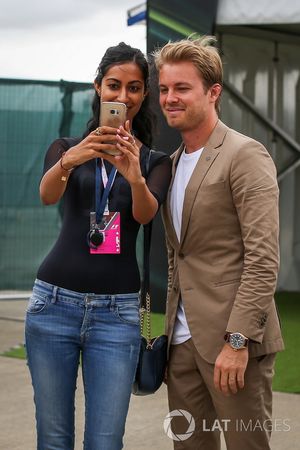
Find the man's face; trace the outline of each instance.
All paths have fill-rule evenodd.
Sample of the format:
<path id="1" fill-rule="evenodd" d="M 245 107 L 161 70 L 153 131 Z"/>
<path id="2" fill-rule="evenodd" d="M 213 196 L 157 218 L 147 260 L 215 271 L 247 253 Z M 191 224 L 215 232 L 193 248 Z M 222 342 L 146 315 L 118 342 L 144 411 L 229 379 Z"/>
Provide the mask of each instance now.
<path id="1" fill-rule="evenodd" d="M 183 61 L 174 63 L 164 64 L 160 70 L 159 77 L 160 101 L 160 105 L 170 127 L 173 127 L 182 132 L 195 130 L 207 120 L 209 120 L 212 114 L 215 115 L 215 103 L 216 99 L 212 92 L 213 88 L 206 89 L 198 72 L 193 63 Z"/>

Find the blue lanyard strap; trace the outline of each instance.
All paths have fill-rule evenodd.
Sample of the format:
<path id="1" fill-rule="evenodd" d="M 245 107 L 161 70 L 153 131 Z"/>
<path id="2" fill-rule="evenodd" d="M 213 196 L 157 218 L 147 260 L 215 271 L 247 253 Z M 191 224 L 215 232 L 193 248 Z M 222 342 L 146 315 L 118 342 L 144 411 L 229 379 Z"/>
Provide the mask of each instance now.
<path id="1" fill-rule="evenodd" d="M 101 171 L 99 165 L 100 161 L 98 157 L 95 161 L 96 161 L 96 171 L 95 188 L 96 210 L 96 223 L 99 225 L 102 219 L 107 202 L 109 194 L 113 184 L 117 170 L 115 167 L 112 168 L 109 175 L 107 183 L 103 192 L 102 196 L 100 196 L 101 175 Z"/>

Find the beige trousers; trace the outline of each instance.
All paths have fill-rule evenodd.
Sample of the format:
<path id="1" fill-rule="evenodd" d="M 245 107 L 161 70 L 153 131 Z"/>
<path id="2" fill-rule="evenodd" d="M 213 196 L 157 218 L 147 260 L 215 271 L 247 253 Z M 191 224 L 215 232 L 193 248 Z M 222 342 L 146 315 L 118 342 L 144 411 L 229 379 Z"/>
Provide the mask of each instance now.
<path id="1" fill-rule="evenodd" d="M 220 450 L 220 430 L 224 432 L 227 450 L 270 450 L 269 442 L 272 428 L 271 416 L 272 412 L 272 383 L 275 354 L 271 354 L 249 360 L 245 375 L 245 387 L 236 394 L 228 397 L 216 390 L 213 383 L 214 365 L 207 362 L 199 355 L 191 339 L 181 344 L 171 346 L 168 368 L 168 394 L 170 411 L 183 410 L 191 414 L 195 422 L 195 430 L 187 440 L 185 432 L 189 429 L 188 417 L 174 415 L 171 420 L 170 425 L 173 435 L 175 450 Z"/>

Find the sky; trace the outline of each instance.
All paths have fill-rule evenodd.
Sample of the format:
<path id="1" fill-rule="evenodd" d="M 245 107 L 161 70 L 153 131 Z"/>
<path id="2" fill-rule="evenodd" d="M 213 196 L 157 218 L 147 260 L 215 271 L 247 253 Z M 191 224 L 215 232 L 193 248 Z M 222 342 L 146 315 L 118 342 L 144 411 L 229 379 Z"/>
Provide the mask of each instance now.
<path id="1" fill-rule="evenodd" d="M 144 0 L 52 0 L 48 1 L 38 0 L 0 0 L 0 78 L 17 78 L 26 79 L 78 81 L 89 82 L 93 81 L 97 67 L 107 47 L 118 44 L 121 40 L 146 52 L 146 24 L 138 24 L 127 27 L 127 10 L 141 4 Z"/>

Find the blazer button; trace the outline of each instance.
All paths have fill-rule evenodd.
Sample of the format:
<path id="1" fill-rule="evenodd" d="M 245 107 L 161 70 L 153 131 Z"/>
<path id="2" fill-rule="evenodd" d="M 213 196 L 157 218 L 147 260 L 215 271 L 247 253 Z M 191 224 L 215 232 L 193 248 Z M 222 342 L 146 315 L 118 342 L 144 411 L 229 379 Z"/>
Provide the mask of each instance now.
<path id="1" fill-rule="evenodd" d="M 178 256 L 179 256 L 180 259 L 184 259 L 184 253 L 180 252 Z"/>
<path id="2" fill-rule="evenodd" d="M 260 318 L 259 323 L 259 327 L 262 328 L 266 325 L 267 319 L 267 313 L 263 313 Z"/>

